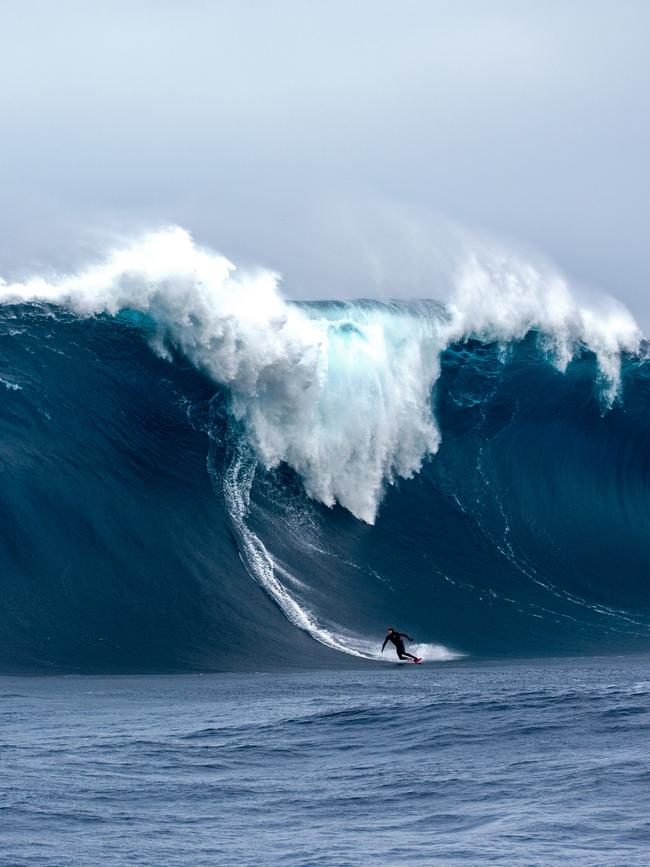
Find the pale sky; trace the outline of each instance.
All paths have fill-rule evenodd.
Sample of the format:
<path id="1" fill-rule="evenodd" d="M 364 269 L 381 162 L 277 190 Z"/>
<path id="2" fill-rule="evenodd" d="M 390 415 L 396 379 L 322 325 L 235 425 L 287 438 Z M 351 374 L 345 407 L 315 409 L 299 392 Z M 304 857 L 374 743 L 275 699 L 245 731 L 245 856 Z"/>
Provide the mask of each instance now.
<path id="1" fill-rule="evenodd" d="M 264 264 L 283 273 L 287 293 L 298 298 L 436 293 L 437 264 L 446 257 L 446 221 L 549 256 L 575 282 L 607 291 L 624 300 L 650 332 L 650 169 L 650 2 L 532 2 L 404 0 L 300 0 L 204 2 L 197 0 L 114 0 L 103 2 L 0 0 L 0 275 L 13 276 L 36 269 L 68 269 L 104 245 L 107 237 L 175 223 L 236 262 Z"/>

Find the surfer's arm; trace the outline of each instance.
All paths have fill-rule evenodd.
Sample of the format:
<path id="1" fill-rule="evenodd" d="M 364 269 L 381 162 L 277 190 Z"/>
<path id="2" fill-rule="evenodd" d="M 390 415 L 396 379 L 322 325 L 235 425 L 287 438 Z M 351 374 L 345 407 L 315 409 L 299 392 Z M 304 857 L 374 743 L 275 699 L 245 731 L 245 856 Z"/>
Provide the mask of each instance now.
<path id="1" fill-rule="evenodd" d="M 384 641 L 382 646 L 381 650 L 382 654 L 385 647 L 388 641 L 388 637 L 386 637 Z"/>
<path id="2" fill-rule="evenodd" d="M 411 642 L 415 641 L 414 640 L 413 638 L 409 636 L 405 633 L 399 633 L 400 637 L 404 637 L 408 639 Z"/>

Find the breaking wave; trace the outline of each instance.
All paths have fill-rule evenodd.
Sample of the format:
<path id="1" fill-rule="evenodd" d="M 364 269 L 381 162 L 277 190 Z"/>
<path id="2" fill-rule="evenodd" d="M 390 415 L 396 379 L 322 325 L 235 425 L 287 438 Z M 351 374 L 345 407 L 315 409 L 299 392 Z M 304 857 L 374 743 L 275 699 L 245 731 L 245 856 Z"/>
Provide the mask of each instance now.
<path id="1" fill-rule="evenodd" d="M 648 511 L 648 367 L 642 334 L 628 311 L 613 299 L 580 299 L 555 272 L 494 255 L 472 256 L 457 276 L 448 301 L 295 303 L 282 298 L 278 276 L 265 270 L 240 273 L 223 257 L 195 245 L 187 232 L 176 228 L 146 236 L 76 274 L 0 284 L 0 365 L 4 528 L 0 553 L 5 585 L 0 661 L 5 667 L 124 668 L 241 668 L 275 664 L 331 664 L 342 658 L 375 658 L 388 621 L 417 634 L 423 655 L 440 661 L 465 653 L 518 653 L 644 646 L 650 623 L 646 585 Z"/>

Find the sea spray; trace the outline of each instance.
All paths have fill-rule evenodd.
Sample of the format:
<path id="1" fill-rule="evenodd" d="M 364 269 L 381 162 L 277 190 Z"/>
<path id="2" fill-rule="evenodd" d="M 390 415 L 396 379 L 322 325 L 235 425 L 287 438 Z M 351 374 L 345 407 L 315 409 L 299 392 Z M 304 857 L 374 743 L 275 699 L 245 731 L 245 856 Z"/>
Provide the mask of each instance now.
<path id="1" fill-rule="evenodd" d="M 284 462 L 298 472 L 309 496 L 331 507 L 337 502 L 366 523 L 374 522 L 387 485 L 416 473 L 440 444 L 439 428 L 432 411 L 431 393 L 440 371 L 440 354 L 450 343 L 476 337 L 484 341 L 517 341 L 532 329 L 539 330 L 556 365 L 564 371 L 578 344 L 595 352 L 604 384 L 604 402 L 612 403 L 620 386 L 620 351 L 638 352 L 642 335 L 628 311 L 614 301 L 592 305 L 577 302 L 562 277 L 527 264 L 483 253 L 470 258 L 459 274 L 446 310 L 434 304 L 415 308 L 350 303 L 324 316 L 283 299 L 277 273 L 260 270 L 239 273 L 225 257 L 197 246 L 185 229 L 172 228 L 149 234 L 110 253 L 103 261 L 76 273 L 48 280 L 38 276 L 25 282 L 0 285 L 0 296 L 5 302 L 40 301 L 63 305 L 84 316 L 133 309 L 150 315 L 159 331 L 151 343 L 160 351 L 166 340 L 186 355 L 193 364 L 230 389 L 232 414 L 242 423 L 259 461 L 268 469 Z"/>

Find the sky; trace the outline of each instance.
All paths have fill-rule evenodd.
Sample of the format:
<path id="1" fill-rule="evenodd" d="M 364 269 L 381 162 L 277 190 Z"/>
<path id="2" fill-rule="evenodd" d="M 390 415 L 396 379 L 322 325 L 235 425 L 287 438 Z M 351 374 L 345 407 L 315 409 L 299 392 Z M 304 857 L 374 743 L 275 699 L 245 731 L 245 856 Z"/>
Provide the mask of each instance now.
<path id="1" fill-rule="evenodd" d="M 625 302 L 650 334 L 650 105 L 650 2 L 455 0 L 326 0 L 212 0 L 101 0 L 97 2 L 0 0 L 0 274 L 12 278 L 47 269 L 70 270 L 117 238 L 175 223 L 191 231 L 197 240 L 243 265 L 260 264 L 280 271 L 289 297 L 445 296 L 445 279 L 459 236 L 496 240 L 512 249 L 551 259 L 575 284 L 609 292 Z"/>

